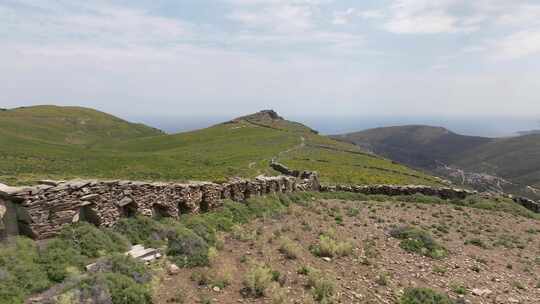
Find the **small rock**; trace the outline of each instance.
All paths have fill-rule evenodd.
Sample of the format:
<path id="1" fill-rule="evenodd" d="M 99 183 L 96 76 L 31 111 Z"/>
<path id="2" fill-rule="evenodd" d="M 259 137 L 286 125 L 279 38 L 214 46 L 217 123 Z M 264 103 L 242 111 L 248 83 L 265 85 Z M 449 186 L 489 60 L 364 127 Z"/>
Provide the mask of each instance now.
<path id="1" fill-rule="evenodd" d="M 472 290 L 472 293 L 477 296 L 484 297 L 482 296 L 487 296 L 492 293 L 492 291 L 488 289 L 480 289 L 476 288 Z"/>
<path id="2" fill-rule="evenodd" d="M 221 289 L 219 288 L 221 287 L 215 286 L 213 287 L 213 291 L 218 292 L 220 292 Z"/>
<path id="3" fill-rule="evenodd" d="M 167 267 L 167 271 L 169 275 L 175 275 L 179 273 L 180 272 L 180 268 L 176 265 L 175 264 L 171 264 Z"/>

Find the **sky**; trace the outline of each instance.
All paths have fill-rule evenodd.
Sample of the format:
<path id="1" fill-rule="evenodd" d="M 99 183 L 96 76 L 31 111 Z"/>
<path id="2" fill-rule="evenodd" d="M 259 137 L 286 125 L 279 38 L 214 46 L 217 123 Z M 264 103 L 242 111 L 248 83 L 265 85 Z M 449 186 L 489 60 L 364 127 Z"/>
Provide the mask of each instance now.
<path id="1" fill-rule="evenodd" d="M 521 117 L 536 124 L 540 118 L 540 0 L 205 0 L 114 0 L 110 1 L 48 0 L 0 0 L 0 107 L 7 108 L 37 104 L 77 105 L 95 108 L 129 119 L 164 121 L 192 120 L 198 117 L 233 117 L 269 108 L 289 117 L 303 117 L 307 120 L 323 117 L 350 119 L 407 117 L 476 119 L 480 117 L 495 124 L 489 117 L 510 117 L 518 122 Z"/>

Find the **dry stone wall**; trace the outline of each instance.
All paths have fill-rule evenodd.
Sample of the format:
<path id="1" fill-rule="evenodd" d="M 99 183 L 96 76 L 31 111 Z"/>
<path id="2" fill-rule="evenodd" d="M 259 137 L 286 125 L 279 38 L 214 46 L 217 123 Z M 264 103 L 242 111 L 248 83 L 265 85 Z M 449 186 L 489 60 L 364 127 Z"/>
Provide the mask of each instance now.
<path id="1" fill-rule="evenodd" d="M 243 201 L 253 196 L 279 192 L 286 193 L 296 191 L 317 191 L 319 186 L 316 173 L 303 179 L 287 176 L 267 177 L 261 176 L 251 180 L 241 179 L 234 179 L 222 184 L 207 182 L 175 183 L 155 183 L 124 181 L 95 181 L 83 180 L 64 182 L 44 181 L 37 187 L 14 187 L 0 186 L 0 217 L 3 221 L 7 216 L 5 201 L 13 202 L 16 211 L 10 217 L 16 217 L 19 233 L 38 239 L 45 239 L 57 235 L 63 227 L 77 221 L 87 221 L 99 226 L 111 227 L 123 217 L 130 217 L 138 214 L 146 216 L 178 218 L 182 214 L 206 211 L 219 207 L 225 199 Z"/>
<path id="2" fill-rule="evenodd" d="M 524 197 L 511 197 L 513 200 L 515 202 L 536 213 L 540 213 L 540 203 Z"/>
<path id="3" fill-rule="evenodd" d="M 237 178 L 224 183 L 201 182 L 179 183 L 156 183 L 129 181 L 112 181 L 80 180 L 63 182 L 53 181 L 41 181 L 40 185 L 32 187 L 10 187 L 0 184 L 0 238 L 7 235 L 22 234 L 38 239 L 45 239 L 55 236 L 65 226 L 78 221 L 88 221 L 98 226 L 111 227 L 122 218 L 138 215 L 177 218 L 181 215 L 208 211 L 220 207 L 225 199 L 241 202 L 251 197 L 274 193 L 286 193 L 298 191 L 351 192 L 372 195 L 376 194 L 393 196 L 421 194 L 440 197 L 444 199 L 463 199 L 477 192 L 447 187 L 379 185 L 320 185 L 317 172 L 289 170 L 286 166 L 275 163 L 271 166 L 285 175 L 272 177 L 262 176 L 250 180 Z M 534 212 L 540 212 L 540 204 L 529 200 L 515 200 Z"/>
<path id="4" fill-rule="evenodd" d="M 348 185 L 337 185 L 333 186 L 321 186 L 320 191 L 323 192 L 348 192 L 359 193 L 369 195 L 384 195 L 393 196 L 408 195 L 421 194 L 429 196 L 436 196 L 445 199 L 463 199 L 469 196 L 477 193 L 478 192 L 462 189 L 443 187 L 435 187 L 419 185 L 407 185 L 403 186 L 395 185 L 364 185 L 360 186 L 358 185 L 354 186 Z"/>

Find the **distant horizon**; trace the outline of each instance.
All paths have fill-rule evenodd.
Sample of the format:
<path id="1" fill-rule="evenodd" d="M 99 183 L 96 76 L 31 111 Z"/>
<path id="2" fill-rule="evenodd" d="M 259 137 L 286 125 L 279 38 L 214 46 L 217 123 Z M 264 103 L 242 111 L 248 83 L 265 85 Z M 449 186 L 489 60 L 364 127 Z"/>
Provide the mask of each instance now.
<path id="1" fill-rule="evenodd" d="M 393 116 L 389 115 L 383 116 L 341 115 L 337 116 L 331 115 L 324 116 L 318 115 L 310 115 L 309 111 L 302 115 L 284 112 L 277 108 L 270 106 L 266 108 L 248 112 L 244 111 L 228 115 L 204 115 L 198 114 L 186 116 L 184 110 L 182 114 L 170 113 L 166 115 L 132 115 L 120 112 L 111 112 L 103 109 L 74 104 L 62 105 L 50 103 L 46 104 L 24 105 L 23 104 L 12 106 L 4 109 L 12 109 L 36 106 L 82 107 L 92 109 L 106 113 L 134 123 L 142 123 L 170 134 L 192 131 L 208 127 L 231 120 L 235 118 L 265 110 L 274 110 L 286 120 L 302 123 L 324 135 L 336 135 L 362 131 L 375 128 L 398 126 L 421 125 L 445 128 L 455 133 L 472 136 L 491 137 L 496 138 L 500 137 L 519 136 L 519 132 L 525 132 L 536 131 L 540 129 L 540 115 L 520 116 L 510 115 L 506 116 L 496 115 L 475 116 L 471 115 L 461 116 Z"/>
<path id="2" fill-rule="evenodd" d="M 519 132 L 531 131 L 540 129 L 540 119 L 536 116 L 527 117 L 479 116 L 447 117 L 404 117 L 382 116 L 377 117 L 371 116 L 350 116 L 346 117 L 340 116 L 316 116 L 286 115 L 276 110 L 278 114 L 288 120 L 302 123 L 324 135 L 336 135 L 382 127 L 414 125 L 422 125 L 446 128 L 455 133 L 472 136 L 495 137 L 517 136 Z M 235 117 L 223 116 L 187 116 L 135 117 L 127 120 L 143 123 L 169 133 L 176 133 L 196 130 L 224 122 L 249 113 L 244 113 Z"/>

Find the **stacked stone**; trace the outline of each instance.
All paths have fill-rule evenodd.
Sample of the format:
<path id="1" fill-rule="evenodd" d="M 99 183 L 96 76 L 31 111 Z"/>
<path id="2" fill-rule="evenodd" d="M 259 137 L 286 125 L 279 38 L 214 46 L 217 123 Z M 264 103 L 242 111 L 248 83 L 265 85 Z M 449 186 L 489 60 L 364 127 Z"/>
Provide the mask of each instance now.
<path id="1" fill-rule="evenodd" d="M 335 185 L 331 186 L 321 186 L 320 191 L 325 192 L 349 192 L 360 193 L 368 195 L 386 195 L 391 196 L 408 195 L 421 194 L 431 196 L 437 196 L 446 199 L 463 199 L 468 196 L 476 194 L 476 192 L 463 189 L 450 188 L 446 187 L 436 187 L 412 185 L 401 186 L 397 185 L 366 185 L 362 186 L 354 185 Z"/>
<path id="2" fill-rule="evenodd" d="M 515 202 L 532 211 L 536 213 L 540 213 L 540 202 L 536 202 L 530 199 L 522 197 L 515 197 L 513 198 L 514 202 Z"/>
<path id="3" fill-rule="evenodd" d="M 62 228 L 74 222 L 82 220 L 91 222 L 99 226 L 110 227 L 117 223 L 121 218 L 136 215 L 153 216 L 178 218 L 182 214 L 213 210 L 222 205 L 223 199 L 229 199 L 241 202 L 251 197 L 276 192 L 289 192 L 314 188 L 308 184 L 312 180 L 300 180 L 300 187 L 296 183 L 296 178 L 288 176 L 265 177 L 261 176 L 253 180 L 239 179 L 234 179 L 222 184 L 207 182 L 173 183 L 153 183 L 129 181 L 79 181 L 61 182 L 45 181 L 46 184 L 34 187 L 13 188 L 2 185 L 0 189 L 0 196 L 16 204 L 20 232 L 37 239 L 44 239 L 57 235 Z M 4 208 L 0 208 L 0 219 L 5 215 Z M 0 207 L 6 205 L 0 202 Z"/>

